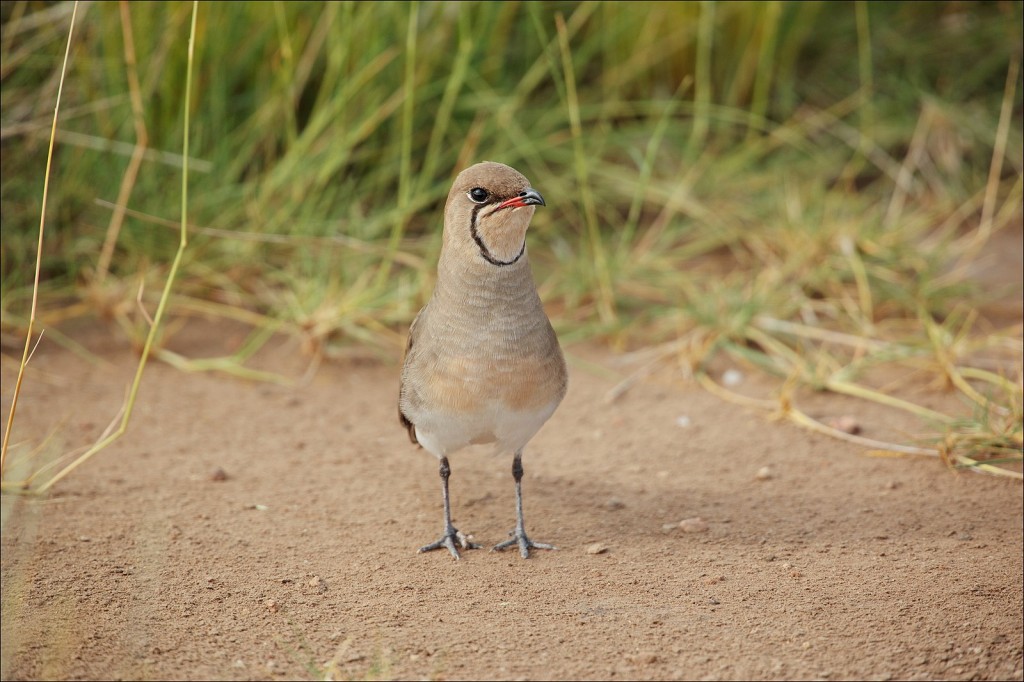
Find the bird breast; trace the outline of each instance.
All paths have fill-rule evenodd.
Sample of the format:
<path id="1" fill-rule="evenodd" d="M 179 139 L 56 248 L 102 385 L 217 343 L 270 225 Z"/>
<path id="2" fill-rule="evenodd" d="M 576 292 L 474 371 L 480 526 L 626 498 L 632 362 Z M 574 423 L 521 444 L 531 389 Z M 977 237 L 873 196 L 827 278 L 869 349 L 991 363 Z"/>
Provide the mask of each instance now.
<path id="1" fill-rule="evenodd" d="M 431 344 L 413 340 L 403 374 L 403 412 L 415 426 L 418 440 L 436 454 L 451 452 L 470 443 L 496 442 L 507 450 L 522 447 L 550 416 L 564 396 L 568 379 L 560 346 L 536 292 L 527 260 L 502 268 L 460 259 L 449 259 L 443 251 L 433 297 L 416 322 L 416 339 L 432 339 Z"/>

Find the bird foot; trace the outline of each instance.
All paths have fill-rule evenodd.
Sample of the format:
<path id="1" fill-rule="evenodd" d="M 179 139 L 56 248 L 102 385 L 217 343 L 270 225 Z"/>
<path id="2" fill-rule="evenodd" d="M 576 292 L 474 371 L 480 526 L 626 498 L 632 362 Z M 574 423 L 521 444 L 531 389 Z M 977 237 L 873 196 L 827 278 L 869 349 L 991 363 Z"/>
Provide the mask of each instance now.
<path id="1" fill-rule="evenodd" d="M 525 532 L 520 530 L 514 530 L 509 532 L 510 539 L 502 542 L 494 546 L 491 551 L 501 551 L 509 547 L 518 546 L 523 559 L 529 558 L 529 549 L 538 549 L 557 550 L 558 548 L 550 544 L 535 542 L 529 539 Z"/>
<path id="2" fill-rule="evenodd" d="M 466 535 L 451 525 L 446 530 L 444 535 L 437 541 L 419 548 L 417 553 L 422 553 L 446 547 L 454 559 L 458 560 L 461 558 L 455 544 L 457 544 L 464 550 L 481 548 L 481 545 L 470 541 Z"/>

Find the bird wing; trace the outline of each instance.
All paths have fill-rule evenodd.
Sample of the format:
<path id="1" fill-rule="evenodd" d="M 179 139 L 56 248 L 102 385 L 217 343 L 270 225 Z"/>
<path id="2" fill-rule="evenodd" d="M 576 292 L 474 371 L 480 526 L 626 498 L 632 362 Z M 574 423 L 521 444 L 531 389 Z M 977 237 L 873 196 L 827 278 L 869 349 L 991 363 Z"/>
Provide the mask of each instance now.
<path id="1" fill-rule="evenodd" d="M 403 397 L 406 389 L 405 374 L 404 371 L 400 385 L 400 389 L 398 407 L 399 420 L 402 425 L 407 431 L 412 444 L 419 445 L 415 430 L 415 426 L 402 410 L 401 406 Z M 425 305 L 416 316 L 411 324 L 404 356 L 404 364 L 409 362 L 410 355 L 413 348 L 417 325 L 427 308 Z"/>

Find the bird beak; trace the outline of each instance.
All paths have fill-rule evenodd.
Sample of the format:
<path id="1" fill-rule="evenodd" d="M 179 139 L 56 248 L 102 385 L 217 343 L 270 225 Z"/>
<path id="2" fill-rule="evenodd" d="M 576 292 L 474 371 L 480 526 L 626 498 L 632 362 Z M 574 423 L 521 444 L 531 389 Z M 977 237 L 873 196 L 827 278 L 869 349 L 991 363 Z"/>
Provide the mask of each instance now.
<path id="1" fill-rule="evenodd" d="M 542 206 L 546 205 L 544 200 L 540 193 L 531 187 L 527 187 L 518 195 L 499 204 L 495 210 L 501 210 L 507 208 L 516 208 L 531 205 L 537 205 Z"/>

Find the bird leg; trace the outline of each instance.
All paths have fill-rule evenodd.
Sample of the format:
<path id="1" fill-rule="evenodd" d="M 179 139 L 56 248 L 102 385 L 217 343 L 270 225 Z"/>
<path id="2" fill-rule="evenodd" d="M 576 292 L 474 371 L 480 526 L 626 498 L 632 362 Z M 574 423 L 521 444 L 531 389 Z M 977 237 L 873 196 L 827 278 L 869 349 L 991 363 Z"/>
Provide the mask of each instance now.
<path id="1" fill-rule="evenodd" d="M 525 559 L 529 557 L 529 549 L 558 549 L 554 545 L 531 541 L 525 532 L 522 506 L 521 482 L 523 471 L 521 460 L 521 451 L 517 451 L 514 456 L 512 471 L 515 483 L 517 523 L 515 529 L 509 532 L 510 539 L 495 545 L 491 551 L 500 551 L 512 546 L 519 546 L 521 556 Z"/>
<path id="2" fill-rule="evenodd" d="M 432 543 L 419 548 L 418 553 L 430 551 L 444 547 L 448 549 L 455 560 L 461 559 L 456 547 L 456 542 L 464 549 L 476 549 L 482 546 L 469 541 L 468 537 L 453 526 L 451 520 L 448 480 L 450 475 L 450 468 L 447 457 L 441 457 L 439 471 L 442 482 L 443 503 L 444 511 L 444 532 L 440 539 Z"/>

